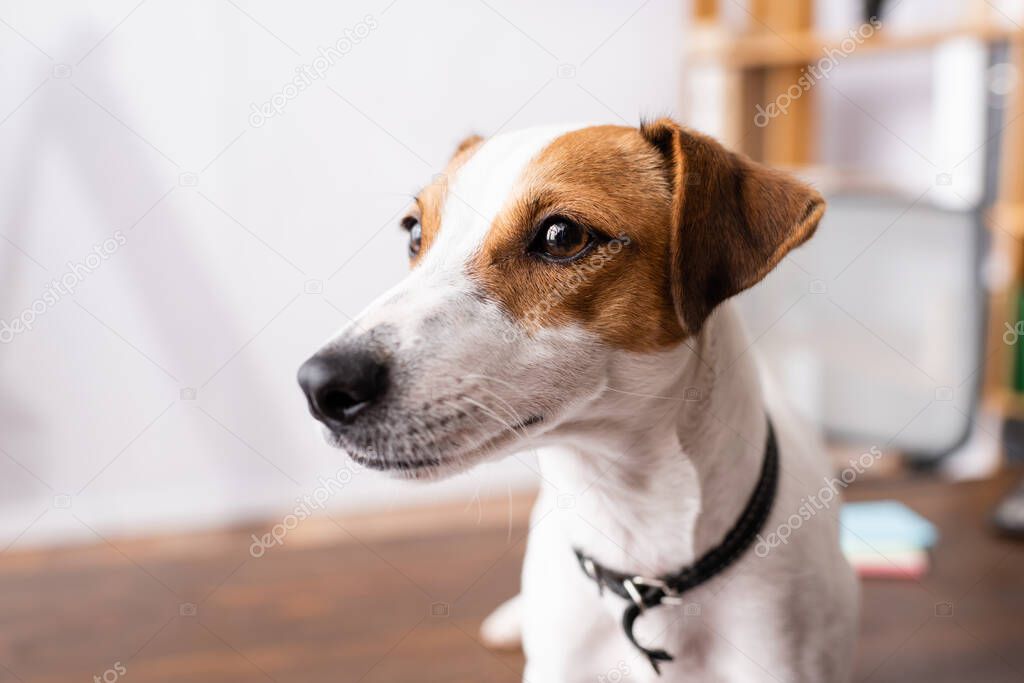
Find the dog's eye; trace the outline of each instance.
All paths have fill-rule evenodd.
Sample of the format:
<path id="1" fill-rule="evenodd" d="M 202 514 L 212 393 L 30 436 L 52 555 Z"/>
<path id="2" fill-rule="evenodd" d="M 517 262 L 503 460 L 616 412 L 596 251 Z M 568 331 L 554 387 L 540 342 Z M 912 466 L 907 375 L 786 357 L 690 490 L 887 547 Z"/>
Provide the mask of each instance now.
<path id="1" fill-rule="evenodd" d="M 530 247 L 530 251 L 540 255 L 547 260 L 559 262 L 570 261 L 580 256 L 590 247 L 594 240 L 593 234 L 586 228 L 573 221 L 563 217 L 557 217 L 547 220 L 544 225 L 539 231 Z"/>
<path id="2" fill-rule="evenodd" d="M 409 232 L 409 242 L 408 249 L 410 257 L 415 257 L 420 252 L 422 239 L 422 227 L 418 219 L 412 216 L 408 216 L 402 220 L 402 227 Z"/>

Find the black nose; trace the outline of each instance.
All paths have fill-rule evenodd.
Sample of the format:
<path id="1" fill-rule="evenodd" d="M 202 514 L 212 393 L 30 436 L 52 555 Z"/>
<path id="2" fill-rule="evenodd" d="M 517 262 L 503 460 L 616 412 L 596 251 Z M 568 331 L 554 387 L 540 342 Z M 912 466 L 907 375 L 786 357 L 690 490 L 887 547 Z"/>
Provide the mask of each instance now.
<path id="1" fill-rule="evenodd" d="M 322 351 L 305 362 L 298 371 L 298 381 L 307 398 L 312 415 L 329 427 L 336 428 L 350 421 L 381 398 L 386 391 L 388 380 L 388 367 L 376 355 L 364 349 Z"/>

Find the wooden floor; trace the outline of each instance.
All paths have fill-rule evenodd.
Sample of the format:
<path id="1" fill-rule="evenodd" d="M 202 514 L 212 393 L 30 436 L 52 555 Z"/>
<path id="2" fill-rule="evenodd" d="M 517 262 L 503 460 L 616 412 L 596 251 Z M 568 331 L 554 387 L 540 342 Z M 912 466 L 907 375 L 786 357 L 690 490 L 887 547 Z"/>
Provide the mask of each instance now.
<path id="1" fill-rule="evenodd" d="M 482 616 L 515 589 L 522 553 L 526 500 L 474 508 L 457 508 L 378 519 L 311 519 L 289 532 L 283 543 L 254 558 L 250 555 L 251 530 L 152 540 L 114 541 L 75 550 L 0 554 L 0 682 L 46 683 L 121 679 L 131 683 L 367 682 L 518 681 L 523 661 L 517 653 L 496 654 L 481 647 L 475 634 Z M 952 485 L 926 481 L 864 484 L 849 497 L 857 499 L 899 497 L 937 523 L 943 533 L 931 575 L 921 582 L 873 581 L 866 583 L 857 680 L 904 682 L 1024 681 L 1024 544 L 993 539 L 985 524 L 990 508 L 1012 482 L 1005 477 L 985 483 Z"/>

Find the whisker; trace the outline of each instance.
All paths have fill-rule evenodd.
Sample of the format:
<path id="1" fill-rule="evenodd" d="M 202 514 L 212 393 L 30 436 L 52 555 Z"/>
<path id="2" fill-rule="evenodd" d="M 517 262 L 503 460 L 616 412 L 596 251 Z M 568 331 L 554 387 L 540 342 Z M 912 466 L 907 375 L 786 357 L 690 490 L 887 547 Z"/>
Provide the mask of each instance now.
<path id="1" fill-rule="evenodd" d="M 548 479 L 536 468 L 529 463 L 523 460 L 520 456 L 521 450 L 510 453 L 510 457 L 512 457 L 532 473 L 540 479 L 554 488 L 555 484 Z M 497 452 L 497 445 L 492 445 L 480 452 L 487 454 Z M 479 418 L 473 415 L 468 416 L 479 426 L 482 424 Z M 521 441 L 524 437 L 518 437 Z M 534 455 L 537 452 L 533 451 Z"/>
<path id="2" fill-rule="evenodd" d="M 493 391 L 481 386 L 479 389 L 486 392 L 492 396 L 495 400 L 499 402 L 499 407 L 503 407 L 506 411 L 517 424 L 522 424 L 525 420 L 511 405 L 508 401 Z"/>
<path id="3" fill-rule="evenodd" d="M 626 391 L 606 385 L 607 390 L 627 395 L 640 397 L 662 399 L 666 400 L 685 401 L 686 399 L 681 397 L 665 396 Z"/>
<path id="4" fill-rule="evenodd" d="M 505 427 L 519 440 L 525 437 L 506 421 L 499 416 L 486 406 L 470 398 L 465 397 L 464 400 L 475 405 L 485 412 L 484 413 Z"/>
<path id="5" fill-rule="evenodd" d="M 516 387 L 507 381 L 497 378 L 493 377 L 483 374 L 476 373 L 472 374 L 466 375 L 467 378 L 479 378 L 494 382 L 496 382 L 504 385 L 508 388 L 514 391 L 518 391 L 517 387 Z"/>

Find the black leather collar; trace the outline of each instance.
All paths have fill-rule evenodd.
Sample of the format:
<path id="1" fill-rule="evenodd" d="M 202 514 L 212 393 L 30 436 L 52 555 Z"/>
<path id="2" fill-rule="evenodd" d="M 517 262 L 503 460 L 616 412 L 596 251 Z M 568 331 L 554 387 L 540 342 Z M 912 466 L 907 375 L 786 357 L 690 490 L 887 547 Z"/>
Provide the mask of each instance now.
<path id="1" fill-rule="evenodd" d="M 629 641 L 647 656 L 654 670 L 660 674 L 659 662 L 673 660 L 672 656 L 664 650 L 645 648 L 638 643 L 633 632 L 635 622 L 639 615 L 651 608 L 663 605 L 681 605 L 683 593 L 696 587 L 728 568 L 751 546 L 770 514 L 776 494 L 779 468 L 778 446 L 771 419 L 767 423 L 767 435 L 760 478 L 741 516 L 719 544 L 700 557 L 697 561 L 675 573 L 652 578 L 619 572 L 604 567 L 578 549 L 574 550 L 583 572 L 598 585 L 599 593 L 606 588 L 630 602 L 623 615 L 622 624 Z"/>

